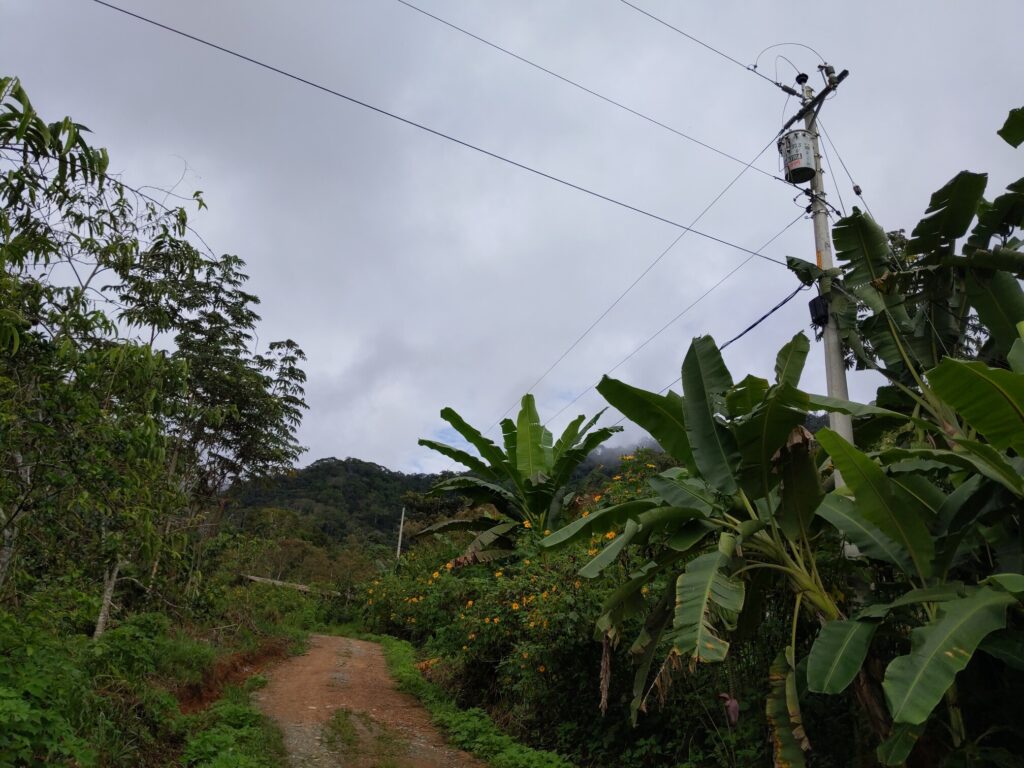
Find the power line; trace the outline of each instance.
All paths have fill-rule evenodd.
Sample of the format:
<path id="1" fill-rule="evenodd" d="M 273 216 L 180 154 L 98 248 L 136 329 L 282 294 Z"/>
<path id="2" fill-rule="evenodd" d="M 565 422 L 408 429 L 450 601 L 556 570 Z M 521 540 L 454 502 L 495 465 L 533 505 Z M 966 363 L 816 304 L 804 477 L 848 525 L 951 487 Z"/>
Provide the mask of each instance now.
<path id="1" fill-rule="evenodd" d="M 735 342 L 742 338 L 789 302 L 800 292 L 810 287 L 801 284 L 794 290 L 751 324 L 738 334 L 720 346 L 719 349 L 723 350 Z"/>
<path id="2" fill-rule="evenodd" d="M 609 375 L 626 363 L 711 294 L 715 290 L 752 260 L 754 256 L 749 256 L 739 264 L 730 270 L 660 328 L 648 337 L 605 373 Z M 580 392 L 553 415 L 546 420 L 545 424 L 551 423 L 588 393 L 596 388 L 596 384 Z M 765 243 L 759 250 L 763 250 L 780 237 L 800 220 L 804 218 L 804 213 L 802 212 Z"/>
<path id="3" fill-rule="evenodd" d="M 430 12 L 406 0 L 396 0 L 401 4 L 458 32 L 467 36 L 601 100 L 668 131 L 684 139 L 740 164 L 745 164 L 742 159 L 687 134 L 667 124 L 600 93 L 506 48 Z M 760 168 L 754 167 L 755 171 L 771 178 L 786 183 L 784 179 Z"/>
<path id="4" fill-rule="evenodd" d="M 95 3 L 237 58 L 359 106 L 401 122 L 541 177 L 650 218 L 693 233 L 704 238 L 785 266 L 784 262 L 754 252 L 730 242 L 609 196 L 525 164 L 384 109 L 261 61 L 138 14 L 102 0 L 91 0 Z"/>
<path id="5" fill-rule="evenodd" d="M 720 351 L 725 349 L 734 342 L 742 338 L 789 302 L 800 292 L 807 289 L 809 286 L 800 285 L 763 315 L 737 335 L 726 342 L 719 347 Z M 658 394 L 663 394 L 682 379 L 680 375 L 659 391 Z M 621 424 L 628 417 L 624 416 L 616 422 L 614 426 Z"/>
<path id="6" fill-rule="evenodd" d="M 869 215 L 874 219 L 874 216 L 859 186 L 854 180 L 849 170 L 827 132 L 824 125 L 819 119 L 816 124 L 821 128 L 821 132 L 839 161 L 850 182 L 854 192 L 862 201 Z"/>
<path id="7" fill-rule="evenodd" d="M 590 333 L 676 245 L 686 235 L 688 230 L 684 230 L 652 261 L 648 265 L 596 318 L 527 389 L 527 393 L 536 388 Z M 691 223 L 691 227 L 701 219 L 763 154 L 772 143 L 769 143 L 739 172 L 697 216 Z M 494 428 L 515 406 L 515 402 L 487 431 Z M 754 258 L 753 252 L 746 261 Z"/>
<path id="8" fill-rule="evenodd" d="M 700 39 L 673 25 L 661 18 L 627 0 L 619 0 L 625 5 L 658 23 L 672 30 L 723 58 L 779 88 L 786 90 L 786 86 L 779 82 L 770 78 L 757 70 L 756 65 L 747 65 Z"/>

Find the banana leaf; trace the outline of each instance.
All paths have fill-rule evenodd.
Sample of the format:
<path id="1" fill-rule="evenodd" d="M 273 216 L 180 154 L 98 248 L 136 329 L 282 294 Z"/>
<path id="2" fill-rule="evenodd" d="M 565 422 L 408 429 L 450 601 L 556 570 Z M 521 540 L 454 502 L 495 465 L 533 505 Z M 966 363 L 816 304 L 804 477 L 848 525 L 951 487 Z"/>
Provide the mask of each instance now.
<path id="1" fill-rule="evenodd" d="M 862 518 L 900 545 L 913 564 L 914 570 L 920 578 L 925 579 L 930 576 L 934 554 L 934 541 L 917 505 L 911 497 L 890 481 L 876 463 L 830 429 L 822 429 L 816 437 L 829 454 L 855 496 L 857 511 Z"/>
<path id="2" fill-rule="evenodd" d="M 886 669 L 883 689 L 895 723 L 923 724 L 953 682 L 957 673 L 965 667 L 980 643 L 989 634 L 1005 627 L 1007 608 L 1018 601 L 1012 595 L 991 587 L 983 587 L 967 597 L 940 603 L 936 620 L 913 630 L 911 637 L 912 653 L 895 658 Z"/>
<path id="3" fill-rule="evenodd" d="M 817 635 L 809 655 L 807 670 L 808 689 L 817 693 L 837 694 L 846 689 L 860 671 L 868 652 L 873 637 L 878 626 L 878 622 L 852 620 L 837 620 L 828 622 Z"/>
<path id="4" fill-rule="evenodd" d="M 1024 455 L 1024 376 L 1008 370 L 991 368 L 980 362 L 969 362 L 947 358 L 937 367 L 928 372 L 928 382 L 933 390 L 996 448 L 1002 450 L 1011 448 L 1019 455 Z"/>
<path id="5" fill-rule="evenodd" d="M 682 397 L 671 391 L 663 395 L 630 386 L 605 375 L 597 387 L 598 392 L 614 407 L 624 414 L 627 418 L 647 431 L 667 453 L 692 471 L 696 470 L 686 428 Z"/>
<path id="6" fill-rule="evenodd" d="M 738 488 L 735 477 L 735 470 L 739 458 L 734 438 L 728 429 L 719 423 L 720 401 L 734 384 L 718 349 L 711 337 L 703 336 L 694 339 L 686 355 L 682 368 L 682 380 L 685 397 L 683 403 L 686 425 L 686 433 L 693 452 L 693 459 L 703 479 L 711 486 L 726 494 L 733 494 Z"/>

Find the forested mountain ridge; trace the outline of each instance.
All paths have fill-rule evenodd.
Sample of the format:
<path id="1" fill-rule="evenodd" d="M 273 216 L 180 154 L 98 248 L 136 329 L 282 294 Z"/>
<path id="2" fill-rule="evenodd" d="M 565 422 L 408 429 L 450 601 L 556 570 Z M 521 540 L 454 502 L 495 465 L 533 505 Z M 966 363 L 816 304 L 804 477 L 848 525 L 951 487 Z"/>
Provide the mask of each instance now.
<path id="1" fill-rule="evenodd" d="M 271 478 L 239 485 L 231 494 L 234 501 L 231 516 L 242 529 L 249 529 L 258 524 L 261 510 L 282 509 L 294 512 L 303 534 L 329 542 L 339 542 L 353 534 L 364 535 L 376 540 L 391 540 L 398 530 L 404 495 L 408 493 L 424 494 L 441 476 L 416 473 L 408 474 L 386 468 L 378 464 L 354 458 L 339 459 L 332 457 L 318 460 L 306 467 Z"/>

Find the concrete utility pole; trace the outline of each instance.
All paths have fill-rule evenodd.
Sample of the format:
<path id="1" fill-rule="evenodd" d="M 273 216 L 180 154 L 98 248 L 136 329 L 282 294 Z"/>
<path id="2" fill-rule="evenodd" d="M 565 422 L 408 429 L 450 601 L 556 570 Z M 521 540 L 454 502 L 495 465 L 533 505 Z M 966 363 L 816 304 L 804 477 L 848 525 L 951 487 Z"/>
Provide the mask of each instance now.
<path id="1" fill-rule="evenodd" d="M 810 182 L 810 189 L 807 193 L 812 201 L 807 211 L 812 215 L 817 267 L 827 272 L 833 268 L 833 256 L 821 164 L 821 156 L 817 123 L 817 116 L 826 98 L 833 93 L 849 73 L 845 70 L 837 75 L 833 67 L 823 63 L 819 68 L 827 84 L 817 96 L 812 87 L 808 85 L 808 75 L 801 73 L 795 79 L 802 91 L 782 85 L 782 90 L 801 99 L 801 109 L 787 121 L 780 132 L 779 149 L 784 159 L 786 180 L 795 185 Z M 829 396 L 845 400 L 849 399 L 843 353 L 836 320 L 829 307 L 830 275 L 819 278 L 819 295 L 811 303 L 812 322 L 823 329 L 827 392 Z M 847 414 L 829 413 L 830 427 L 849 442 L 853 442 L 852 418 Z M 802 119 L 806 128 L 790 130 L 792 125 Z M 837 488 L 844 483 L 838 470 L 834 473 Z"/>
<path id="2" fill-rule="evenodd" d="M 404 526 L 405 508 L 402 506 L 399 531 L 398 535 L 398 539 L 396 551 L 396 560 L 400 560 L 401 555 L 402 541 Z"/>
<path id="3" fill-rule="evenodd" d="M 805 127 L 811 137 L 814 159 L 814 175 L 811 180 L 811 212 L 815 242 L 817 267 L 826 271 L 834 267 L 821 163 L 821 156 L 818 133 L 816 129 L 818 108 L 810 108 L 804 117 Z M 848 401 L 849 397 L 842 347 L 834 314 L 829 310 L 827 323 L 824 327 L 823 332 L 827 386 L 827 395 Z M 852 420 L 849 415 L 834 412 L 829 415 L 831 429 L 853 444 Z M 814 89 L 804 82 L 803 89 L 803 105 L 808 106 L 814 102 Z M 837 486 L 842 483 L 837 471 Z M 823 291 L 822 280 L 819 284 L 819 292 Z"/>

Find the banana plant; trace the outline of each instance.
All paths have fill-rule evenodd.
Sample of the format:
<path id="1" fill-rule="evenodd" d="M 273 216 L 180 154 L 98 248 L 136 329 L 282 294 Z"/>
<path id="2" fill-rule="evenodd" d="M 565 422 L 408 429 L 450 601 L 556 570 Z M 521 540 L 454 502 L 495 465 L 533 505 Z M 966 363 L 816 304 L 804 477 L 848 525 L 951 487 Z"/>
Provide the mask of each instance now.
<path id="1" fill-rule="evenodd" d="M 797 386 L 809 349 L 809 340 L 800 332 L 778 353 L 773 382 L 752 375 L 735 384 L 712 338 L 695 338 L 682 364 L 683 393 L 655 394 L 606 377 L 597 388 L 609 403 L 646 430 L 681 464 L 649 480 L 652 497 L 598 510 L 567 525 L 541 542 L 549 548 L 601 533 L 612 539 L 579 573 L 594 578 L 629 549 L 643 563 L 607 601 L 597 622 L 597 632 L 612 643 L 619 642 L 624 621 L 647 614 L 643 628 L 630 650 L 640 658 L 634 682 L 634 719 L 649 693 L 652 666 L 663 641 L 672 643 L 665 670 L 680 656 L 691 666 L 723 661 L 729 653 L 729 637 L 747 606 L 752 573 L 774 574 L 786 581 L 793 595 L 794 637 L 773 665 L 766 714 L 773 725 L 777 764 L 802 765 L 808 742 L 802 727 L 796 690 L 796 618 L 805 612 L 826 624 L 844 617 L 816 563 L 823 520 L 814 514 L 824 496 L 814 441 L 804 426 L 809 411 L 844 411 L 863 419 L 905 420 L 899 413 L 802 392 Z M 664 584 L 659 601 L 648 613 L 643 588 Z M 873 694 L 864 684 L 859 695 Z"/>
<path id="2" fill-rule="evenodd" d="M 1024 177 L 990 202 L 984 198 L 988 175 L 964 170 L 933 194 L 925 214 L 907 240 L 901 232 L 890 236 L 869 216 L 855 208 L 852 215 L 840 220 L 833 231 L 838 267 L 826 272 L 811 263 L 790 257 L 789 266 L 806 285 L 821 281 L 845 344 L 859 367 L 877 370 L 889 379 L 892 389 L 879 395 L 903 404 L 905 411 L 926 412 L 939 422 L 949 416 L 924 381 L 924 372 L 938 365 L 945 357 L 975 357 L 992 365 L 1003 366 L 1017 336 L 1016 324 L 1024 319 L 1024 293 L 1018 279 L 1024 275 L 1024 254 L 1015 233 L 1024 223 Z M 1014 128 L 1021 110 L 1014 110 L 999 135 L 1016 147 Z"/>
<path id="3" fill-rule="evenodd" d="M 932 713 L 944 699 L 954 748 L 968 738 L 956 696 L 955 678 L 979 648 L 1020 669 L 1024 640 L 1020 633 L 1006 631 L 1007 611 L 1023 593 L 1020 517 L 1024 504 L 1024 366 L 1014 371 L 991 368 L 980 362 L 947 359 L 927 374 L 928 387 L 957 415 L 966 429 L 946 436 L 947 447 L 884 450 L 876 459 L 863 453 L 831 431 L 825 429 L 817 436 L 849 486 L 826 497 L 815 513 L 835 527 L 868 558 L 887 565 L 901 575 L 905 592 L 892 601 L 866 605 L 850 618 L 828 621 L 810 651 L 807 676 L 809 690 L 833 694 L 845 690 L 863 665 L 876 630 L 886 620 L 914 628 L 910 635 L 910 652 L 889 662 L 882 685 L 895 728 L 879 749 L 879 758 L 885 765 L 899 765 L 907 758 Z M 984 577 L 969 585 L 959 578 L 962 574 L 979 575 Z M 1010 348 L 1024 353 L 1024 339 L 1018 338 Z M 980 563 L 971 560 L 980 551 L 987 555 Z M 1003 573 L 992 573 L 991 559 Z"/>
<path id="4" fill-rule="evenodd" d="M 568 424 L 557 441 L 540 420 L 533 395 L 523 395 L 517 420 L 501 420 L 504 446 L 500 447 L 469 424 L 451 407 L 443 409 L 440 416 L 479 452 L 478 456 L 446 444 L 426 439 L 419 440 L 419 444 L 436 451 L 468 468 L 467 474 L 442 480 L 432 488 L 431 493 L 457 492 L 480 504 L 489 503 L 499 512 L 499 518 L 488 517 L 442 521 L 421 531 L 419 535 L 455 530 L 480 531 L 461 559 L 461 564 L 507 557 L 515 543 L 514 531 L 522 527 L 542 532 L 559 524 L 564 505 L 569 500 L 568 485 L 573 472 L 593 450 L 623 428 L 616 426 L 594 428 L 603 411 L 590 419 L 580 414 Z"/>

